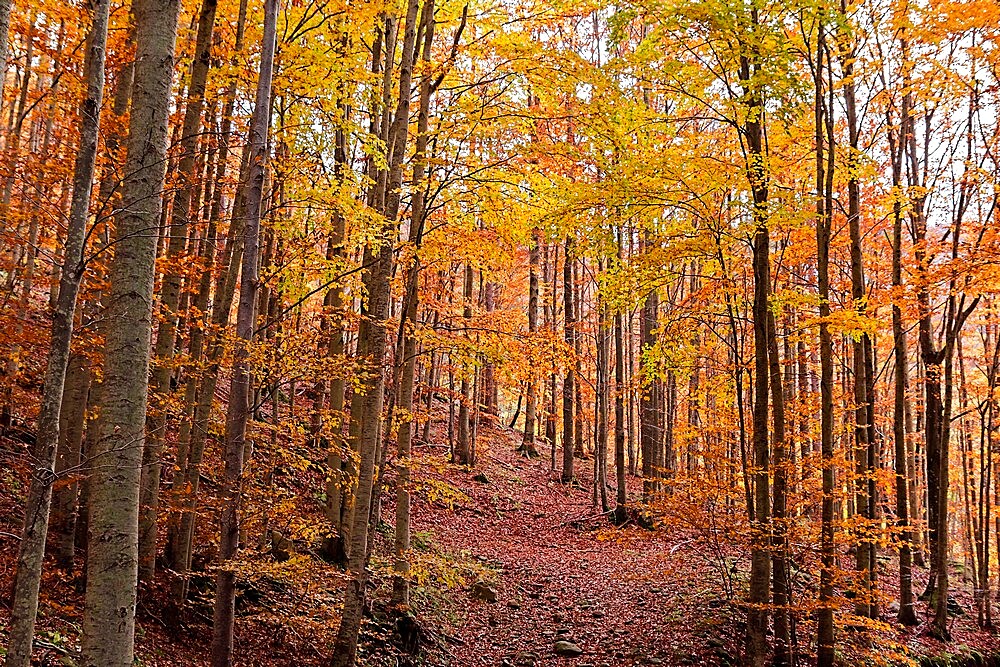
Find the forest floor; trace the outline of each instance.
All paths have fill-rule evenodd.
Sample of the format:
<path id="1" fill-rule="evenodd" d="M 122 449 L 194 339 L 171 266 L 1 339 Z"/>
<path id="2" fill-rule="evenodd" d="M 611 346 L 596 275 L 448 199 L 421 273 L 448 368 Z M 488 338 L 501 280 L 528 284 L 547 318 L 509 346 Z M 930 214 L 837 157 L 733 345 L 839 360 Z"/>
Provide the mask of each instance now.
<path id="1" fill-rule="evenodd" d="M 451 480 L 469 500 L 452 514 L 437 511 L 424 500 L 414 511 L 414 534 L 440 553 L 460 554 L 484 565 L 484 581 L 496 595 L 496 602 L 478 599 L 474 589 L 467 600 L 448 606 L 443 625 L 452 640 L 447 647 L 455 665 L 563 665 L 571 662 L 553 651 L 556 641 L 569 641 L 582 651 L 575 665 L 688 664 L 726 664 L 735 662 L 731 610 L 721 587 L 713 586 L 706 555 L 694 548 L 695 541 L 629 524 L 616 528 L 593 502 L 591 459 L 577 459 L 578 486 L 561 485 L 558 473 L 551 470 L 547 451 L 541 459 L 527 459 L 515 453 L 519 432 L 496 432 L 480 446 L 481 477 Z"/>
<path id="2" fill-rule="evenodd" d="M 637 525 L 635 512 L 624 526 L 614 526 L 592 501 L 592 459 L 577 459 L 578 485 L 562 485 L 545 451 L 540 458 L 526 458 L 515 452 L 521 433 L 504 428 L 484 427 L 480 435 L 477 466 L 472 470 L 446 463 L 440 436 L 414 450 L 412 606 L 419 632 L 419 651 L 411 653 L 400 636 L 400 616 L 385 605 L 389 596 L 392 529 L 385 521 L 378 526 L 372 569 L 372 612 L 362 630 L 359 666 L 418 665 L 460 667 L 625 667 L 635 665 L 738 665 L 744 629 L 740 604 L 748 554 L 734 552 L 704 531 L 668 522 L 651 530 Z M 335 634 L 344 576 L 340 569 L 321 561 L 307 545 L 301 545 L 289 563 L 274 564 L 269 548 L 249 548 L 251 565 L 238 605 L 235 664 L 241 667 L 322 665 L 329 656 Z M 977 631 L 969 587 L 955 576 L 957 600 L 967 613 L 953 621 L 954 642 L 945 646 L 926 638 L 927 608 L 917 603 L 922 626 L 909 630 L 887 622 L 874 630 L 874 642 L 843 628 L 838 632 L 843 664 L 903 665 L 922 655 L 949 656 L 1000 655 L 996 636 Z M 165 585 L 143 591 L 138 612 L 137 663 L 149 667 L 207 665 L 211 630 L 211 575 L 206 572 L 181 629 L 169 629 L 163 617 Z M 39 619 L 38 665 L 74 665 L 83 599 L 80 577 L 47 568 Z M 24 444 L 2 442 L 0 448 L 5 460 L 0 485 L 0 588 L 10 591 L 27 463 Z M 804 665 L 809 663 L 814 628 L 804 612 L 798 631 Z M 0 607 L 0 641 L 4 645 L 9 600 L 5 595 Z M 892 599 L 893 563 L 885 562 L 884 593 Z M 391 521 L 394 511 L 391 487 L 382 506 L 382 520 Z M 629 478 L 629 498 L 638 497 L 640 479 Z M 915 571 L 918 591 L 927 571 Z M 930 664 L 977 664 L 963 660 Z M 580 655 L 559 655 L 557 648 Z"/>

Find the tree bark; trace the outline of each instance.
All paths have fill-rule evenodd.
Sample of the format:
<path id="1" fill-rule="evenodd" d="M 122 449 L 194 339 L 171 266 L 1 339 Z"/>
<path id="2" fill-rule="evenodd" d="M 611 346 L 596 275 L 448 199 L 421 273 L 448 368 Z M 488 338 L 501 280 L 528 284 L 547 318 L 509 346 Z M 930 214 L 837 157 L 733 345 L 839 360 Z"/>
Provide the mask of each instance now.
<path id="1" fill-rule="evenodd" d="M 206 84 L 211 61 L 210 56 L 217 4 L 217 0 L 203 0 L 198 18 L 196 42 L 187 89 L 187 97 L 180 138 L 181 155 L 177 167 L 178 180 L 173 198 L 165 271 L 160 286 L 160 316 L 155 345 L 153 369 L 151 378 L 154 402 L 147 421 L 147 445 L 144 452 L 140 501 L 140 556 L 139 575 L 141 581 L 150 581 L 156 570 L 157 520 L 162 455 L 172 374 L 171 361 L 175 352 L 181 289 L 184 271 L 183 262 L 191 209 L 198 206 L 193 198 L 198 178 L 197 157 Z"/>
<path id="2" fill-rule="evenodd" d="M 770 284 L 770 244 L 767 209 L 769 180 L 761 120 L 763 105 L 756 83 L 752 79 L 759 67 L 755 54 L 741 56 L 739 78 L 744 90 L 744 102 L 748 115 L 743 130 L 748 156 L 746 170 L 753 201 L 753 281 L 754 385 L 753 420 L 754 514 L 747 632 L 747 653 L 754 667 L 763 667 L 769 650 L 767 638 L 770 567 L 771 518 L 769 472 L 768 407 L 769 394 L 768 323 Z M 758 24 L 755 11 L 751 17 L 753 25 Z"/>
<path id="3" fill-rule="evenodd" d="M 575 425 L 574 402 L 575 364 L 573 359 L 567 359 L 563 388 L 563 450 L 561 481 L 568 484 L 574 480 L 574 455 Z M 567 236 L 565 243 L 565 251 L 563 277 L 564 301 L 564 337 L 567 350 L 572 352 L 575 348 L 575 337 L 573 272 L 572 267 L 574 261 L 573 252 L 573 237 Z"/>
<path id="4" fill-rule="evenodd" d="M 534 341 L 538 330 L 538 312 L 539 290 L 538 272 L 541 240 L 538 230 L 533 230 L 529 252 L 529 288 L 528 311 L 528 331 L 529 339 Z M 533 372 L 527 383 L 523 437 L 520 449 L 526 456 L 537 457 L 538 453 L 535 443 L 537 395 L 537 383 L 536 376 Z"/>
<path id="5" fill-rule="evenodd" d="M 908 432 L 906 428 L 906 397 L 908 360 L 906 334 L 903 324 L 901 305 L 894 301 L 892 305 L 892 319 L 894 368 L 894 400 L 893 427 L 895 466 L 896 520 L 900 532 L 899 555 L 899 608 L 897 619 L 901 624 L 912 626 L 918 623 L 914 608 L 912 585 L 912 551 L 913 533 L 911 525 L 909 489 L 912 470 L 907 442 Z M 898 293 L 902 287 L 902 206 L 899 197 L 902 184 L 902 173 L 903 143 L 895 132 L 889 131 L 893 191 L 896 195 L 893 205 L 892 286 Z"/>
<path id="6" fill-rule="evenodd" d="M 394 548 L 395 554 L 392 598 L 394 603 L 405 607 L 409 605 L 410 492 L 410 465 L 411 445 L 416 423 L 412 412 L 418 341 L 416 334 L 419 287 L 420 260 L 419 249 L 422 244 L 426 216 L 424 190 L 424 183 L 427 161 L 430 98 L 432 93 L 432 73 L 430 67 L 430 54 L 434 36 L 434 0 L 425 0 L 422 12 L 423 36 L 422 59 L 425 70 L 420 83 L 417 135 L 415 141 L 415 155 L 412 179 L 413 194 L 411 202 L 411 241 L 417 250 L 406 278 L 407 291 L 401 325 L 405 328 L 402 359 L 396 361 L 403 366 L 398 392 L 399 409 L 402 414 L 397 439 L 397 469 L 398 473 Z"/>
<path id="7" fill-rule="evenodd" d="M 820 384 L 822 484 L 821 527 L 821 565 L 817 635 L 817 667 L 832 667 L 835 659 L 835 641 L 833 613 L 833 579 L 835 572 L 834 513 L 833 352 L 831 334 L 829 328 L 830 304 L 829 256 L 832 220 L 834 148 L 832 138 L 832 121 L 823 100 L 824 85 L 823 66 L 825 55 L 825 25 L 821 20 L 817 26 L 815 86 L 816 187 L 817 199 L 816 231 L 817 251 L 817 285 L 819 300 Z"/>
<path id="8" fill-rule="evenodd" d="M 236 329 L 237 338 L 225 432 L 225 466 L 223 482 L 223 506 L 219 520 L 220 541 L 219 556 L 221 564 L 216 577 L 216 595 L 213 619 L 212 667 L 229 667 L 232 663 L 233 630 L 235 611 L 235 572 L 229 563 L 237 554 L 240 534 L 238 513 L 242 485 L 247 425 L 250 415 L 250 386 L 249 347 L 253 340 L 255 325 L 255 304 L 259 283 L 258 271 L 259 241 L 265 170 L 268 158 L 268 137 L 271 113 L 271 93 L 276 43 L 276 25 L 280 0 L 265 0 L 260 66 L 250 131 L 250 158 L 248 176 L 245 187 L 246 208 L 240 290 Z"/>
<path id="9" fill-rule="evenodd" d="M 96 470 L 91 481 L 86 596 L 83 623 L 82 660 L 85 667 L 129 667 L 133 661 L 138 541 L 139 480 L 142 456 L 147 395 L 153 284 L 155 267 L 156 235 L 165 174 L 167 131 L 179 6 L 179 0 L 135 0 L 136 34 L 136 61 L 124 184 L 122 188 L 123 206 L 115 228 L 114 255 L 109 274 L 108 318 L 115 324 L 108 327 L 105 345 L 101 416 L 93 463 Z"/>
<path id="10" fill-rule="evenodd" d="M 98 0 L 93 6 L 93 14 L 86 55 L 86 93 L 81 105 L 81 126 L 79 148 L 74 168 L 72 204 L 64 249 L 64 257 L 56 306 L 52 314 L 51 335 L 41 407 L 38 420 L 38 434 L 34 454 L 35 464 L 28 496 L 15 574 L 9 628 L 10 639 L 5 664 L 9 667 L 26 667 L 30 664 L 34 630 L 52 496 L 52 486 L 56 479 L 54 468 L 59 438 L 60 415 L 72 340 L 77 299 L 85 268 L 84 251 L 93 179 L 98 149 L 100 112 L 103 98 L 106 49 L 110 0 Z"/>
<path id="11" fill-rule="evenodd" d="M 365 274 L 368 302 L 362 316 L 363 333 L 368 341 L 366 373 L 352 404 L 352 426 L 358 425 L 360 460 L 355 506 L 350 534 L 348 576 L 343 613 L 330 663 L 331 667 L 352 667 L 356 663 L 358 636 L 367 597 L 369 542 L 368 537 L 375 464 L 382 414 L 384 387 L 384 366 L 386 355 L 386 324 L 390 295 L 390 281 L 393 263 L 393 242 L 385 239 L 377 249 L 370 246 L 364 253 L 374 261 L 364 263 L 371 267 Z M 407 140 L 411 85 L 415 54 L 419 0 L 408 0 L 406 12 L 399 82 L 400 93 L 393 121 L 389 168 L 385 178 L 386 185 L 384 215 L 386 229 L 395 229 L 400 207 L 403 162 Z"/>

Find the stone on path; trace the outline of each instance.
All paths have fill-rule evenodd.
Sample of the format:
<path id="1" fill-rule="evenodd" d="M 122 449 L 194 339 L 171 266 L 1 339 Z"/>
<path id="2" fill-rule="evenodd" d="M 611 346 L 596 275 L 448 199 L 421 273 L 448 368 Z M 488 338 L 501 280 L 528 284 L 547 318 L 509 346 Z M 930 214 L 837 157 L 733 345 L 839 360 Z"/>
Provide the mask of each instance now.
<path id="1" fill-rule="evenodd" d="M 522 651 L 515 655 L 513 663 L 514 667 L 535 667 L 538 661 L 538 657 L 535 653 L 527 651 Z"/>
<path id="2" fill-rule="evenodd" d="M 558 655 L 565 657 L 576 657 L 583 654 L 583 649 L 573 642 L 565 640 L 559 640 L 554 643 L 553 652 Z"/>
<path id="3" fill-rule="evenodd" d="M 473 598 L 490 603 L 497 603 L 498 597 L 496 589 L 492 587 L 484 581 L 478 581 L 471 587 L 471 594 Z"/>

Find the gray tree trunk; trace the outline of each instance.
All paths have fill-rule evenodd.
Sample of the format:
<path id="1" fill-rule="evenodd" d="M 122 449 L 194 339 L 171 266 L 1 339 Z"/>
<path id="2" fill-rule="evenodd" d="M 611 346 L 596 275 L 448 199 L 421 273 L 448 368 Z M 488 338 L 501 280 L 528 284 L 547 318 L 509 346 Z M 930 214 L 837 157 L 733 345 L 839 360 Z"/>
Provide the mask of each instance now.
<path id="1" fill-rule="evenodd" d="M 407 276 L 407 292 L 402 324 L 409 327 L 405 332 L 402 359 L 396 362 L 403 365 L 399 389 L 399 408 L 402 415 L 397 442 L 397 468 L 398 472 L 394 550 L 393 602 L 406 607 L 409 603 L 410 496 L 410 469 L 409 460 L 413 435 L 416 425 L 412 412 L 418 342 L 415 330 L 417 318 L 419 286 L 420 256 L 418 252 Z M 426 68 L 420 84 L 417 135 L 415 141 L 416 153 L 412 177 L 411 230 L 410 240 L 418 251 L 422 244 L 425 219 L 424 181 L 427 162 L 429 112 L 433 75 L 430 66 L 430 54 L 434 36 L 434 0 L 426 0 L 421 15 L 423 30 L 422 60 Z"/>
<path id="2" fill-rule="evenodd" d="M 529 252 L 529 288 L 528 311 L 528 330 L 529 338 L 533 340 L 538 330 L 539 279 L 538 275 L 541 239 L 538 230 L 533 230 Z M 524 454 L 530 457 L 538 457 L 538 452 L 535 444 L 538 385 L 537 376 L 533 375 L 529 380 L 527 386 L 523 437 L 520 449 Z"/>
<path id="3" fill-rule="evenodd" d="M 385 239 L 376 254 L 370 246 L 365 254 L 375 259 L 365 277 L 368 299 L 367 307 L 362 313 L 368 340 L 367 352 L 369 371 L 353 399 L 352 408 L 352 427 L 359 428 L 357 440 L 360 452 L 360 461 L 350 534 L 347 583 L 344 608 L 331 660 L 331 667 L 352 667 L 356 661 L 358 637 L 367 594 L 368 534 L 375 465 L 382 414 L 386 349 L 386 329 L 393 258 L 393 242 Z M 411 85 L 416 43 L 418 0 L 409 0 L 406 13 L 399 82 L 400 95 L 392 124 L 389 171 L 385 178 L 384 211 L 387 230 L 395 228 L 401 200 L 402 169 L 407 139 Z"/>
<path id="4" fill-rule="evenodd" d="M 472 449 L 471 415 L 470 410 L 475 399 L 472 384 L 468 375 L 469 367 L 462 378 L 460 388 L 461 399 L 458 412 L 457 442 L 454 459 L 456 463 L 463 465 L 474 465 L 474 459 Z M 463 281 L 463 318 L 467 326 L 472 314 L 473 270 L 471 263 L 466 263 Z"/>
<path id="5" fill-rule="evenodd" d="M 179 438 L 176 466 L 172 487 L 176 508 L 168 519 L 167 554 L 175 578 L 172 584 L 172 603 L 175 613 L 183 604 L 187 595 L 187 572 L 190 568 L 202 457 L 207 439 L 207 429 L 218 377 L 218 370 L 223 348 L 218 332 L 227 329 L 242 249 L 243 190 L 240 189 L 233 208 L 233 215 L 225 247 L 222 253 L 211 312 L 211 333 L 202 336 L 202 346 L 206 351 L 207 369 L 196 379 L 190 376 L 188 382 L 197 385 L 191 409 L 191 426 L 186 431 L 186 439 Z M 223 218 L 223 185 L 229 161 L 230 141 L 237 86 L 233 80 L 226 92 L 219 135 L 218 156 L 214 178 L 215 185 L 209 207 L 209 227 L 218 226 Z M 240 0 L 232 58 L 238 57 L 243 47 L 248 0 Z M 249 150 L 244 150 L 238 183 L 245 183 Z M 206 286 L 204 281 L 200 287 L 199 300 L 207 304 Z M 211 272 L 206 270 L 205 281 L 210 280 Z M 191 355 L 196 361 L 198 354 L 193 348 Z M 207 260 L 214 252 L 214 248 L 206 255 Z"/>
<path id="6" fill-rule="evenodd" d="M 574 477 L 574 447 L 575 431 L 574 394 L 575 364 L 572 359 L 567 359 L 563 388 L 563 449 L 561 479 L 562 483 L 571 483 Z M 564 339 L 568 350 L 575 350 L 574 296 L 572 264 L 574 260 L 573 255 L 573 237 L 567 237 L 565 243 L 565 251 L 563 277 L 564 299 Z"/>
<path id="7" fill-rule="evenodd" d="M 2 104 L 2 84 L 6 73 L 8 44 L 11 12 L 12 12 L 13 4 L 12 0 L 0 0 L 0 104 Z"/>
<path id="8" fill-rule="evenodd" d="M 76 476 L 83 452 L 84 428 L 88 399 L 93 379 L 89 358 L 83 353 L 72 353 L 69 361 L 61 405 L 59 441 L 55 472 L 58 477 L 72 476 L 70 481 L 53 490 L 52 513 L 50 519 L 48 542 L 49 552 L 61 568 L 68 572 L 73 569 L 76 543 L 75 530 L 79 485 Z"/>
<path id="9" fill-rule="evenodd" d="M 260 61 L 260 69 L 250 130 L 250 157 L 248 177 L 246 184 L 246 209 L 240 291 L 236 330 L 238 341 L 235 356 L 226 422 L 223 497 L 224 504 L 220 518 L 220 567 L 217 574 L 213 626 L 212 667 L 230 667 L 232 658 L 236 574 L 227 565 L 237 554 L 240 536 L 238 515 L 244 461 L 246 429 L 250 414 L 250 385 L 249 346 L 253 338 L 255 322 L 254 309 L 259 284 L 258 265 L 260 223 L 271 111 L 271 92 L 276 44 L 276 28 L 279 0 L 265 0 L 264 21 Z"/>
<path id="10" fill-rule="evenodd" d="M 85 667 L 128 667 L 133 664 L 138 546 L 139 482 L 144 436 L 157 227 L 165 175 L 167 131 L 179 6 L 179 0 L 135 0 L 136 34 L 136 62 L 124 183 L 122 187 L 123 208 L 117 218 L 114 246 L 115 254 L 110 268 L 109 321 L 105 346 L 103 402 L 93 462 L 96 471 L 91 479 L 86 597 L 83 622 L 82 662 Z"/>
<path id="11" fill-rule="evenodd" d="M 55 461 L 59 438 L 60 411 L 69 359 L 77 297 L 85 268 L 83 256 L 99 133 L 99 118 L 104 88 L 105 53 L 110 5 L 109 0 L 99 0 L 95 3 L 86 59 L 87 90 L 81 106 L 81 125 L 80 142 L 74 170 L 73 195 L 64 253 L 64 260 L 56 306 L 52 315 L 51 336 L 35 452 L 35 465 L 27 502 L 15 576 L 6 665 L 10 667 L 27 667 L 30 663 L 40 584 L 51 503 Z"/>
<path id="12" fill-rule="evenodd" d="M 192 61 L 180 141 L 181 153 L 177 169 L 178 179 L 173 199 L 167 254 L 167 269 L 161 282 L 160 297 L 161 315 L 157 332 L 152 379 L 155 404 L 148 419 L 147 440 L 143 461 L 140 506 L 140 580 L 149 581 L 155 572 L 156 558 L 158 501 L 167 404 L 170 392 L 171 364 L 175 349 L 182 278 L 181 257 L 184 252 L 194 190 L 198 179 L 197 156 L 206 83 L 210 65 L 210 54 L 217 4 L 217 0 L 203 0 L 199 16 L 194 56 Z"/>

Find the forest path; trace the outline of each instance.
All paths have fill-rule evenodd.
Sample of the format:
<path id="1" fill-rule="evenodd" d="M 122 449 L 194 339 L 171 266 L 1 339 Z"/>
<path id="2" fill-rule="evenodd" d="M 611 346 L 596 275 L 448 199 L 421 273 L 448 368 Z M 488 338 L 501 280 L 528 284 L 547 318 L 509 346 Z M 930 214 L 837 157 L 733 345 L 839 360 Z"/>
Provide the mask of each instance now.
<path id="1" fill-rule="evenodd" d="M 446 624 L 451 641 L 452 665 L 514 665 L 520 667 L 575 664 L 579 667 L 653 664 L 672 665 L 729 665 L 736 650 L 730 610 L 719 587 L 712 587 L 710 558 L 693 550 L 695 540 L 631 526 L 616 528 L 592 505 L 592 460 L 576 460 L 579 488 L 560 484 L 545 451 L 541 459 L 528 459 L 516 454 L 520 433 L 499 429 L 481 440 L 477 470 L 447 475 L 447 482 L 457 487 L 470 499 L 448 512 L 423 500 L 414 513 L 414 540 L 427 540 L 437 552 L 460 555 L 479 562 L 494 574 L 485 577 L 497 599 L 493 602 L 476 598 L 491 597 L 491 591 L 457 591 Z M 582 650 L 580 657 L 566 658 L 553 652 L 558 640 L 570 641 Z M 485 481 L 475 481 L 477 473 L 485 474 Z M 639 490 L 630 488 L 630 498 L 635 498 Z"/>

